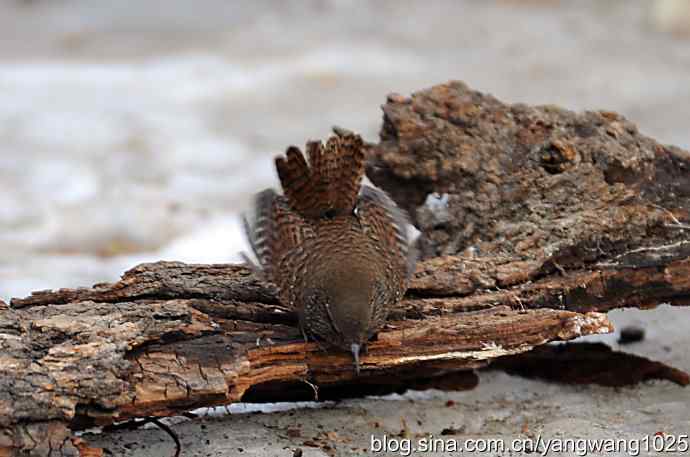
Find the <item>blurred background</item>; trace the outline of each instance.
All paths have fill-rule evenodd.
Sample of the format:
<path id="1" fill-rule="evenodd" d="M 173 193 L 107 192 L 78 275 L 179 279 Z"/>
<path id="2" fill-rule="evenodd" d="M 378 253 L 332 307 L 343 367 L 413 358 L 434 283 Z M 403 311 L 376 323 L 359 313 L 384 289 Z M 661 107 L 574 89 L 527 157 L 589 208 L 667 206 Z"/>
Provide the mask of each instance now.
<path id="1" fill-rule="evenodd" d="M 686 0 L 530 1 L 363 1 L 333 0 L 254 2 L 202 1 L 0 0 L 0 298 L 23 296 L 36 289 L 81 286 L 117 279 L 122 272 L 142 261 L 228 262 L 238 260 L 238 252 L 245 248 L 237 218 L 255 192 L 276 183 L 271 158 L 289 145 L 326 137 L 334 124 L 358 131 L 369 141 L 376 141 L 381 116 L 380 107 L 389 91 L 405 94 L 451 79 L 459 79 L 506 102 L 557 104 L 574 110 L 604 109 L 617 111 L 639 124 L 640 130 L 661 142 L 690 147 L 690 3 Z"/>

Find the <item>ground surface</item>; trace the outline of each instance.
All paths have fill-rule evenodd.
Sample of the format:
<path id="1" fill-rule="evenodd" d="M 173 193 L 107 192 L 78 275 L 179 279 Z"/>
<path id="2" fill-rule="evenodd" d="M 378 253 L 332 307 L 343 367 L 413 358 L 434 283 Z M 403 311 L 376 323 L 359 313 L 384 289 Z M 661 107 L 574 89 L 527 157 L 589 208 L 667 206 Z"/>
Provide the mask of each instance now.
<path id="1" fill-rule="evenodd" d="M 559 105 L 576 110 L 599 108 L 617 111 L 638 123 L 641 131 L 665 143 L 690 147 L 687 120 L 690 116 L 690 38 L 664 31 L 666 18 L 683 18 L 670 1 L 557 2 L 548 0 L 480 2 L 372 2 L 329 1 L 260 3 L 241 8 L 232 2 L 80 2 L 6 1 L 0 9 L 0 297 L 21 296 L 35 289 L 85 285 L 113 279 L 137 262 L 163 259 L 204 262 L 233 260 L 244 247 L 236 217 L 252 193 L 275 182 L 270 157 L 289 144 L 325 136 L 333 123 L 357 130 L 375 142 L 386 92 L 406 93 L 450 79 L 460 79 L 507 102 Z M 331 443 L 337 455 L 362 455 L 372 435 L 397 434 L 407 425 L 409 435 L 457 430 L 444 438 L 559 436 L 567 438 L 641 437 L 660 431 L 675 433 L 690 430 L 690 391 L 662 381 L 624 389 L 551 385 L 484 371 L 478 388 L 467 392 L 410 394 L 402 398 L 356 400 L 320 408 L 268 414 L 242 413 L 243 407 L 232 408 L 233 415 L 176 424 L 188 455 L 292 455 L 292 448 L 300 447 L 306 457 L 324 454 L 303 442 Z M 645 323 L 647 340 L 624 348 L 690 370 L 690 311 L 667 308 L 652 312 L 625 311 L 613 313 L 614 324 Z M 169 438 L 155 429 L 88 437 L 117 455 L 170 456 Z"/>

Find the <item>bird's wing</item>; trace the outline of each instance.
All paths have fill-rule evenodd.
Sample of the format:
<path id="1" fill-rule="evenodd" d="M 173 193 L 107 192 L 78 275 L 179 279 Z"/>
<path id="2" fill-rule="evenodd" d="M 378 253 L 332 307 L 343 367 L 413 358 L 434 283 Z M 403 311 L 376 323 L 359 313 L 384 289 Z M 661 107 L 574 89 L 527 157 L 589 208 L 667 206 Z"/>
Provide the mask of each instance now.
<path id="1" fill-rule="evenodd" d="M 383 191 L 364 185 L 359 195 L 355 211 L 355 215 L 359 220 L 365 232 L 374 242 L 374 246 L 379 246 L 386 251 L 383 254 L 392 259 L 397 270 L 403 272 L 401 276 L 406 280 L 410 278 L 414 270 L 416 259 L 416 252 L 410 244 L 408 233 L 409 220 L 405 212 L 397 206 L 393 200 Z"/>
<path id="2" fill-rule="evenodd" d="M 282 277 L 287 276 L 282 267 L 287 258 L 298 260 L 304 250 L 306 240 L 314 236 L 311 226 L 307 223 L 293 210 L 289 206 L 286 198 L 279 195 L 272 189 L 267 189 L 256 195 L 254 203 L 254 210 L 250 217 L 244 217 L 244 226 L 247 238 L 259 262 L 265 278 L 282 288 Z"/>

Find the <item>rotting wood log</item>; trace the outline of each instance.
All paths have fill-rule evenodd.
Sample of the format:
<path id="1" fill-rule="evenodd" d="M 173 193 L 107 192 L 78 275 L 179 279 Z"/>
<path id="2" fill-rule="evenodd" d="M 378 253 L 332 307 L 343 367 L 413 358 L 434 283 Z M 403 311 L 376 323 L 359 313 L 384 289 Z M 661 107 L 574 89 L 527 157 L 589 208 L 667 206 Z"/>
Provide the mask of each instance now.
<path id="1" fill-rule="evenodd" d="M 120 281 L 86 288 L 44 291 L 0 305 L 0 456 L 25 452 L 35 455 L 97 455 L 97 451 L 71 436 L 71 431 L 147 415 L 174 415 L 198 407 L 242 401 L 298 400 L 307 395 L 332 397 L 386 383 L 391 378 L 415 380 L 484 366 L 500 356 L 523 353 L 546 342 L 613 330 L 603 312 L 620 306 L 653 307 L 659 304 L 690 305 L 690 215 L 690 154 L 641 136 L 630 122 L 615 114 L 602 112 L 577 114 L 553 107 L 508 106 L 454 81 L 407 97 L 389 96 L 379 145 L 371 145 L 368 175 L 409 211 L 422 232 L 419 243 L 423 256 L 406 297 L 362 359 L 362 375 L 354 377 L 350 357 L 301 340 L 294 315 L 280 306 L 274 288 L 240 265 L 188 265 L 169 261 L 141 265 L 125 273 Z"/>
<path id="2" fill-rule="evenodd" d="M 551 340 L 566 340 L 589 334 L 611 331 L 611 326 L 603 313 L 582 313 L 544 308 L 523 310 L 500 305 L 468 312 L 465 308 L 446 309 L 424 303 L 425 298 L 411 298 L 404 301 L 401 319 L 391 321 L 362 359 L 362 373 L 355 377 L 349 354 L 323 350 L 317 343 L 303 343 L 293 315 L 274 303 L 275 292 L 269 287 L 264 288 L 248 269 L 227 265 L 188 265 L 171 262 L 144 264 L 126 273 L 118 283 L 85 289 L 37 293 L 25 300 L 13 300 L 14 307 L 4 311 L 0 318 L 3 351 L 0 357 L 0 426 L 4 428 L 1 444 L 6 447 L 32 447 L 34 442 L 62 443 L 68 430 L 59 424 L 78 429 L 146 415 L 174 415 L 198 407 L 240 402 L 247 396 L 254 401 L 274 401 L 267 386 L 302 384 L 314 389 L 312 398 L 317 398 L 319 387 L 387 384 L 392 374 L 402 380 L 480 367 L 496 357 L 520 353 Z M 235 287 L 222 288 L 222 284 L 247 285 L 239 296 Z M 294 400 L 300 399 L 303 390 L 295 390 Z M 263 301 L 243 302 L 237 299 L 242 298 Z"/>
<path id="3" fill-rule="evenodd" d="M 485 255 L 504 255 L 512 258 L 545 263 L 546 268 L 577 268 L 625 254 L 635 248 L 666 246 L 688 241 L 690 213 L 690 153 L 675 147 L 662 145 L 639 133 L 635 125 L 618 114 L 605 111 L 572 112 L 555 106 L 508 105 L 455 81 L 416 93 L 409 97 L 391 95 L 383 107 L 384 117 L 380 143 L 371 147 L 367 173 L 371 180 L 389 193 L 410 215 L 422 233 L 420 244 L 425 257 L 463 253 Z"/>

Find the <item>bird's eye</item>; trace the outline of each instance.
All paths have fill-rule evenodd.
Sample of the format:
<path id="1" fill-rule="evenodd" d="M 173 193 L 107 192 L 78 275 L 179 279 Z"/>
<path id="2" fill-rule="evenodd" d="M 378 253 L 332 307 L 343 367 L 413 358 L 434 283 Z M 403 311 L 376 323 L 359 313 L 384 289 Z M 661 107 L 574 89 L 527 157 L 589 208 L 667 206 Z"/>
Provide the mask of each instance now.
<path id="1" fill-rule="evenodd" d="M 334 209 L 329 209 L 323 213 L 323 216 L 328 219 L 333 219 L 336 215 L 336 210 Z"/>

